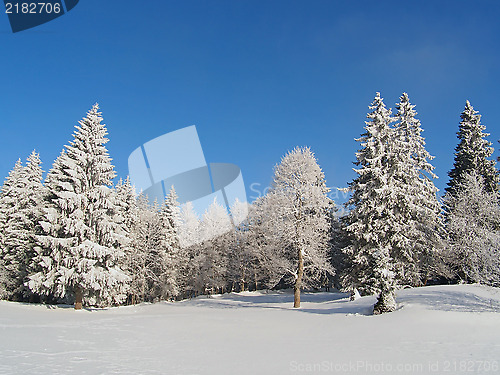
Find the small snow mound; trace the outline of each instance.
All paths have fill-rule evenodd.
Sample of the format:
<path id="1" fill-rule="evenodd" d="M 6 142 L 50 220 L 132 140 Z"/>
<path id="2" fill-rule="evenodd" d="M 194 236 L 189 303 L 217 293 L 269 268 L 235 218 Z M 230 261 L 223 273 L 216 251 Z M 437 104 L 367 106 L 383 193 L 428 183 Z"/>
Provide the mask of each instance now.
<path id="1" fill-rule="evenodd" d="M 354 301 L 359 299 L 360 297 L 361 299 L 361 296 L 359 292 L 355 287 L 351 292 L 350 297 L 350 301 Z"/>

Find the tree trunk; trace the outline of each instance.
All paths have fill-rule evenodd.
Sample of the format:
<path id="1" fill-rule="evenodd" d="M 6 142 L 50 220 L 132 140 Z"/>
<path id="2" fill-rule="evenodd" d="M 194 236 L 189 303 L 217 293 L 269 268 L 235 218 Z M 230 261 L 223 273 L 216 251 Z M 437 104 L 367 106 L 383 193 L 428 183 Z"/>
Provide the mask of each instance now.
<path id="1" fill-rule="evenodd" d="M 303 274 L 303 254 L 301 249 L 299 249 L 298 254 L 298 267 L 297 276 L 294 287 L 294 308 L 299 308 L 300 306 L 300 291 L 302 282 Z"/>
<path id="2" fill-rule="evenodd" d="M 241 275 L 240 288 L 240 292 L 244 292 L 245 290 L 245 270 L 243 267 Z"/>
<path id="3" fill-rule="evenodd" d="M 75 301 L 74 308 L 75 310 L 79 310 L 82 309 L 82 303 L 83 295 L 82 290 L 80 286 L 77 286 L 75 289 Z"/>
<path id="4" fill-rule="evenodd" d="M 380 314 L 394 311 L 396 308 L 396 302 L 394 296 L 394 292 L 392 291 L 384 291 L 384 290 L 380 292 L 378 299 L 375 305 L 374 306 L 374 315 L 378 315 Z"/>

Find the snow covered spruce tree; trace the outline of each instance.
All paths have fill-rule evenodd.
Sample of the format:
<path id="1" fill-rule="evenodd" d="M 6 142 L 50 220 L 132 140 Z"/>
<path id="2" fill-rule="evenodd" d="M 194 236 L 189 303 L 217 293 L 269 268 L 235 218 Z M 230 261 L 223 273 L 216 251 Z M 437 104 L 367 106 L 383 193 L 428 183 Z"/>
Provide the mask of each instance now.
<path id="1" fill-rule="evenodd" d="M 475 259 L 482 254 L 482 250 L 477 249 L 477 244 L 468 243 L 472 248 L 465 250 L 467 242 L 461 237 L 456 218 L 465 214 L 463 205 L 465 200 L 464 191 L 474 192 L 475 197 L 469 197 L 471 205 L 480 203 L 476 201 L 480 195 L 487 201 L 491 198 L 485 193 L 498 193 L 499 176 L 495 166 L 497 161 L 489 159 L 494 151 L 490 143 L 486 138 L 490 135 L 483 132 L 486 128 L 481 122 L 481 116 L 473 108 L 468 100 L 462 115 L 458 133 L 459 143 L 456 148 L 454 165 L 449 174 L 450 180 L 446 189 L 446 202 L 445 206 L 446 220 L 446 228 L 448 232 L 450 241 L 450 258 L 451 265 L 458 273 L 458 277 L 467 281 L 478 280 L 468 263 L 475 264 Z M 476 207 L 469 207 L 469 213 L 474 216 L 469 219 L 482 221 L 481 214 L 476 212 L 485 206 L 480 205 Z M 462 232 L 468 230 L 473 233 L 476 227 L 486 228 L 490 225 L 483 222 L 474 224 L 470 229 L 463 228 Z M 469 271 L 457 267 L 457 259 L 461 260 Z M 483 183 L 484 193 L 476 186 L 478 183 Z M 491 247 L 491 241 L 487 240 L 485 244 L 486 249 Z M 472 258 L 466 260 L 466 255 Z M 449 221 L 452 217 L 454 222 Z M 474 267 L 477 271 L 479 267 Z"/>
<path id="2" fill-rule="evenodd" d="M 11 299 L 24 300 L 29 296 L 29 290 L 25 287 L 26 278 L 31 271 L 31 265 L 34 255 L 35 235 L 41 231 L 38 223 L 42 214 L 41 204 L 44 194 L 44 188 L 42 184 L 42 170 L 39 156 L 34 150 L 28 158 L 26 166 L 22 167 L 20 159 L 15 165 L 2 188 L 0 199 L 0 215 L 1 249 L 2 265 L 0 271 L 4 276 L 5 283 L 0 288 L 4 290 L 7 297 Z"/>
<path id="3" fill-rule="evenodd" d="M 491 146 L 492 144 L 486 139 L 490 133 L 484 133 L 486 127 L 481 124 L 481 116 L 474 109 L 468 100 L 466 103 L 465 108 L 461 115 L 461 120 L 457 134 L 459 142 L 455 150 L 455 158 L 453 167 L 449 174 L 450 178 L 446 192 L 453 195 L 457 187 L 464 178 L 467 173 L 475 172 L 482 177 L 484 182 L 486 191 L 491 192 L 498 192 L 499 177 L 498 172 L 495 166 L 496 162 L 489 159 L 494 150 Z M 452 207 L 447 208 L 452 209 Z"/>
<path id="4" fill-rule="evenodd" d="M 129 247 L 125 248 L 125 263 L 124 268 L 130 276 L 129 285 L 129 297 L 130 303 L 134 304 L 140 302 L 151 301 L 151 294 L 152 285 L 156 283 L 158 278 L 154 270 L 151 270 L 151 265 L 156 266 L 158 256 L 157 251 L 160 235 L 160 224 L 157 213 L 152 208 L 149 203 L 147 196 L 141 193 L 137 198 L 136 206 L 133 212 L 133 218 L 131 222 L 130 235 L 131 241 Z M 159 209 L 156 204 L 155 209 Z"/>
<path id="5" fill-rule="evenodd" d="M 424 284 L 429 277 L 439 275 L 443 273 L 442 251 L 444 247 L 444 226 L 441 214 L 441 205 L 437 196 L 438 191 L 431 179 L 438 177 L 433 173 L 434 167 L 429 163 L 433 158 L 426 150 L 420 121 L 415 118 L 417 114 L 406 93 L 400 96 L 400 102 L 396 104 L 397 112 L 395 125 L 388 151 L 389 178 L 391 182 L 394 199 L 397 204 L 394 214 L 398 216 L 398 226 L 392 228 L 393 235 L 391 255 L 394 259 L 396 278 L 399 284 L 416 286 Z"/>
<path id="6" fill-rule="evenodd" d="M 151 206 L 146 195 L 140 194 L 134 208 L 130 232 L 131 241 L 125 251 L 126 259 L 125 267 L 131 276 L 130 283 L 129 298 L 131 303 L 146 301 L 151 302 L 174 298 L 180 293 L 180 274 L 183 260 L 178 237 L 178 205 L 175 190 L 172 189 L 160 208 L 156 202 Z"/>
<path id="7" fill-rule="evenodd" d="M 161 276 L 161 299 L 171 299 L 177 297 L 180 293 L 180 285 L 181 273 L 184 268 L 186 260 L 186 253 L 180 246 L 178 232 L 180 210 L 179 208 L 178 197 L 173 186 L 172 186 L 161 207 L 159 214 L 160 222 L 162 231 L 162 235 L 160 245 L 162 249 L 162 259 L 164 272 Z"/>
<path id="8" fill-rule="evenodd" d="M 279 264 L 283 275 L 287 278 L 292 278 L 294 290 L 294 308 L 300 307 L 300 293 L 302 287 L 319 285 L 326 273 L 335 273 L 328 259 L 329 233 L 329 216 L 330 200 L 327 195 L 328 191 L 323 173 L 314 155 L 308 147 L 298 147 L 283 156 L 280 164 L 275 167 L 273 181 L 270 191 L 263 199 L 269 210 L 265 218 L 269 230 L 274 229 L 269 235 L 275 237 L 270 240 L 271 247 L 267 247 L 268 251 L 277 252 L 276 258 L 281 258 Z"/>
<path id="9" fill-rule="evenodd" d="M 114 219 L 113 195 L 111 189 L 112 180 L 116 175 L 105 145 L 109 141 L 106 137 L 107 131 L 96 103 L 75 128 L 74 138 L 56 160 L 46 179 L 46 187 L 48 191 L 45 214 L 41 222 L 43 233 L 38 236 L 39 246 L 38 264 L 40 271 L 30 277 L 29 287 L 35 292 L 58 298 L 65 298 L 75 301 L 75 309 L 81 309 L 83 300 L 87 304 L 103 306 L 122 302 L 126 296 L 126 284 L 128 277 L 119 267 L 120 259 L 123 255 L 117 236 L 117 224 Z"/>
<path id="10" fill-rule="evenodd" d="M 345 205 L 352 208 L 344 222 L 350 245 L 344 250 L 349 257 L 350 269 L 346 274 L 344 285 L 352 289 L 357 288 L 366 293 L 379 293 L 378 300 L 374 308 L 374 314 L 393 311 L 396 307 L 394 292 L 396 284 L 394 278 L 394 261 L 391 255 L 394 245 L 393 230 L 401 225 L 396 211 L 398 205 L 393 184 L 389 177 L 390 167 L 389 160 L 393 131 L 389 126 L 394 120 L 391 114 L 391 110 L 387 109 L 378 91 L 370 108 L 372 112 L 368 113 L 365 128 L 366 132 L 358 139 L 362 147 L 356 154 L 357 161 L 355 163 L 359 168 L 354 171 L 359 175 L 348 185 L 353 195 Z"/>
<path id="11" fill-rule="evenodd" d="M 21 182 L 23 174 L 23 168 L 21 159 L 17 159 L 13 169 L 9 173 L 1 189 L 0 202 L 0 292 L 0 298 L 10 298 L 16 288 L 16 280 L 19 274 L 19 268 L 16 259 L 12 259 L 9 243 L 12 241 L 8 233 L 13 231 L 9 230 L 10 222 L 10 218 L 15 211 L 21 186 Z"/>
<path id="12" fill-rule="evenodd" d="M 129 177 L 124 180 L 120 179 L 115 187 L 115 209 L 116 215 L 114 219 L 119 225 L 122 230 L 122 234 L 120 237 L 120 246 L 124 254 L 120 263 L 120 268 L 129 276 L 127 292 L 127 303 L 134 304 L 141 300 L 144 277 L 143 268 L 145 252 L 140 241 L 140 237 L 139 224 L 141 216 L 141 210 L 148 207 L 147 198 L 141 195 L 137 196 L 134 188 L 131 184 Z"/>
<path id="13" fill-rule="evenodd" d="M 450 241 L 450 259 L 453 269 L 461 280 L 468 282 L 475 282 L 498 286 L 500 282 L 500 214 L 499 197 L 498 193 L 488 191 L 483 177 L 475 171 L 465 174 L 459 184 L 454 187 L 453 194 L 449 193 L 445 196 L 445 205 L 449 209 L 447 225 Z"/>

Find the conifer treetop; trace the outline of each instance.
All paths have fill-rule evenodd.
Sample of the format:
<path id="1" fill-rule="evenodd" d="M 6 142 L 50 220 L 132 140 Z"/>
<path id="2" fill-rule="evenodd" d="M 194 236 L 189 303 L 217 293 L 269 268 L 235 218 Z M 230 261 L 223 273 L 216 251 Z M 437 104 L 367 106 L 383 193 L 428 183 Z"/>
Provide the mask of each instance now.
<path id="1" fill-rule="evenodd" d="M 102 123 L 103 119 L 99 110 L 99 106 L 96 102 L 87 113 L 87 115 L 75 125 L 75 130 L 73 134 L 74 139 L 64 148 L 70 159 L 78 161 L 75 165 L 76 171 L 83 175 L 87 175 L 86 181 L 88 185 L 86 188 L 91 188 L 102 185 L 111 186 L 112 181 L 116 174 L 112 165 L 112 160 L 105 146 L 109 139 L 105 137 L 108 134 L 106 125 Z"/>
<path id="2" fill-rule="evenodd" d="M 481 116 L 467 100 L 464 110 L 461 115 L 461 120 L 457 134 L 459 142 L 455 150 L 455 159 L 453 168 L 449 173 L 450 180 L 446 189 L 447 192 L 453 194 L 461 181 L 463 180 L 466 173 L 476 172 L 483 177 L 486 190 L 490 192 L 498 191 L 499 176 L 495 166 L 497 162 L 489 159 L 493 153 L 492 143 L 485 139 L 491 134 L 484 132 L 487 128 L 481 122 Z"/>

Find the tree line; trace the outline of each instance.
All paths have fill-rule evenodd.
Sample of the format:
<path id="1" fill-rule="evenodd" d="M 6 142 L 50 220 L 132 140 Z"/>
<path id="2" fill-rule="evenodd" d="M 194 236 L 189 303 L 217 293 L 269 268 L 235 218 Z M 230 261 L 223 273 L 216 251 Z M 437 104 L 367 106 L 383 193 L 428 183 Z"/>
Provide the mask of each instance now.
<path id="1" fill-rule="evenodd" d="M 477 282 L 498 286 L 500 278 L 500 232 L 499 177 L 495 161 L 490 159 L 493 151 L 480 116 L 468 101 L 461 115 L 454 165 L 442 200 L 433 182 L 432 156 L 426 150 L 420 122 L 407 94 L 403 93 L 393 115 L 378 92 L 370 106 L 355 163 L 356 178 L 345 188 L 350 194 L 346 215 L 340 216 L 337 205 L 329 197 L 324 174 L 310 147 L 298 147 L 288 152 L 276 166 L 270 190 L 251 204 L 236 202 L 228 211 L 215 200 L 200 219 L 190 203 L 179 205 L 174 185 L 162 204 L 150 203 L 144 194 L 135 191 L 128 178 L 114 183 L 116 174 L 106 147 L 107 130 L 97 103 L 75 127 L 72 140 L 65 147 L 44 178 L 39 155 L 34 151 L 24 163 L 18 160 L 4 182 L 0 194 L 0 298 L 18 301 L 74 304 L 77 309 L 83 306 L 111 306 L 189 298 L 197 295 L 261 289 L 294 288 L 294 307 L 300 307 L 300 292 L 304 289 L 335 287 L 339 290 L 379 295 L 373 313 L 392 312 L 396 307 L 395 292 L 398 288 L 422 286 L 430 283 Z M 247 212 L 246 220 L 231 220 Z"/>

